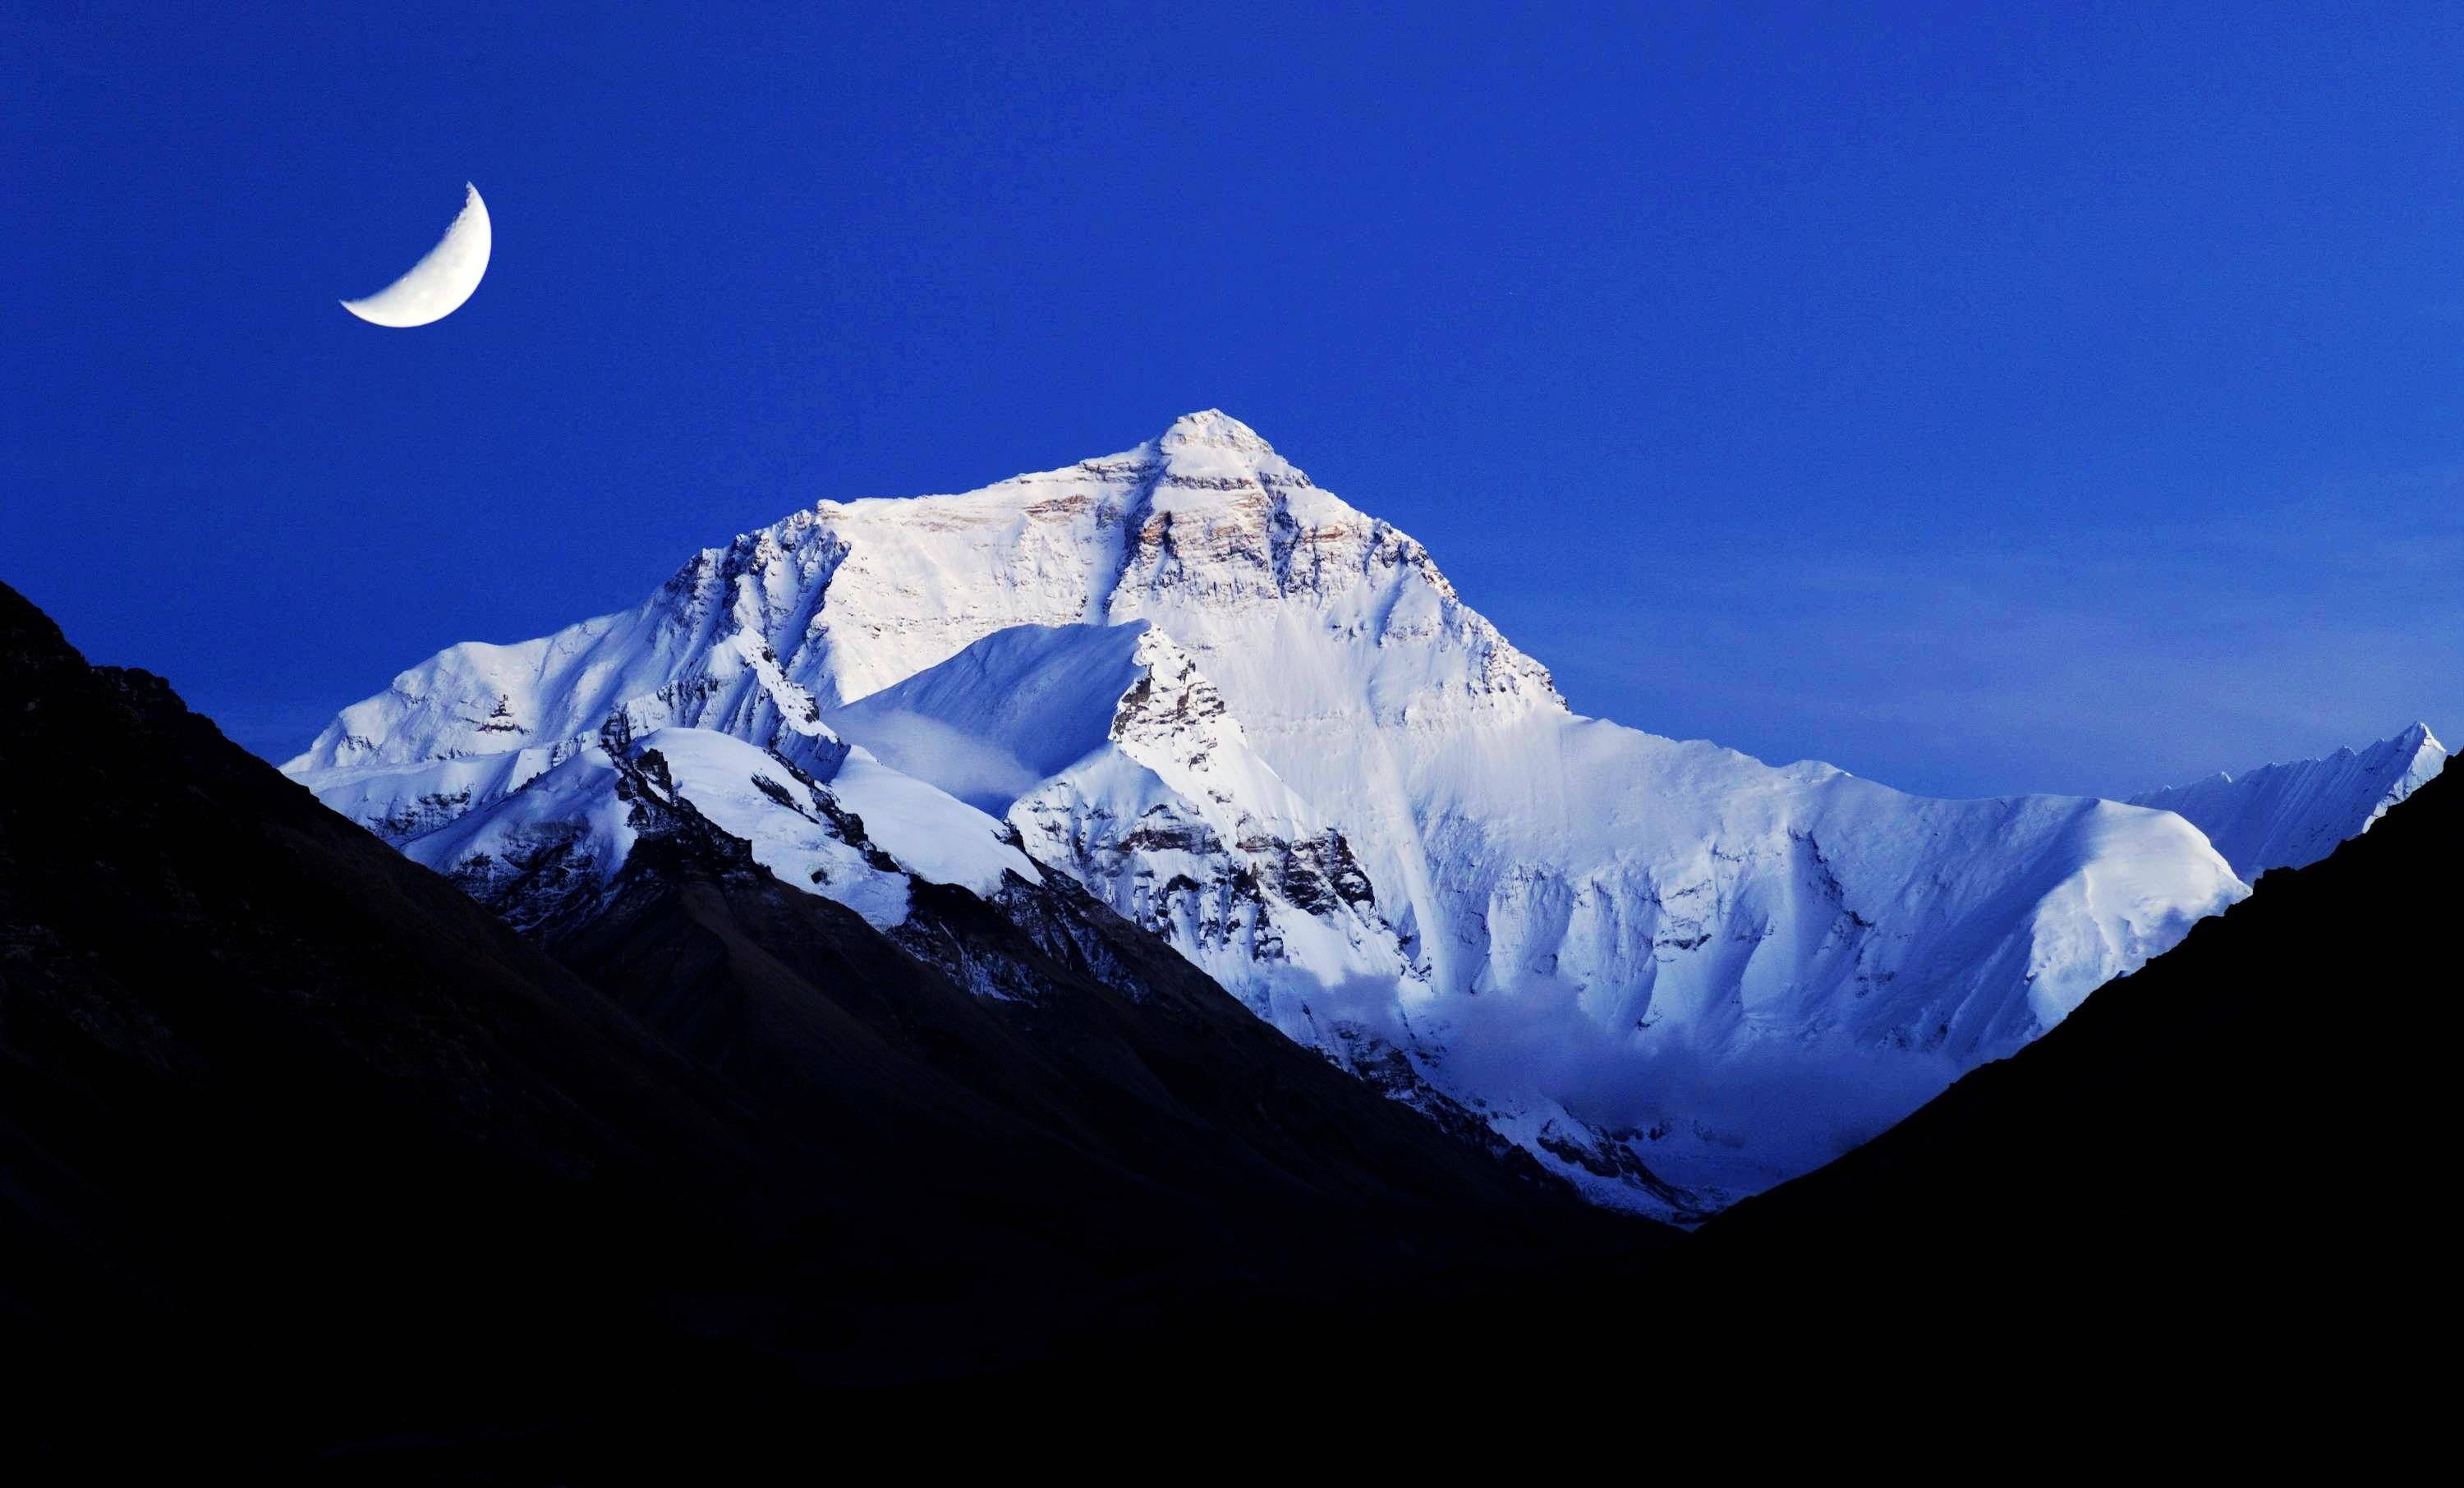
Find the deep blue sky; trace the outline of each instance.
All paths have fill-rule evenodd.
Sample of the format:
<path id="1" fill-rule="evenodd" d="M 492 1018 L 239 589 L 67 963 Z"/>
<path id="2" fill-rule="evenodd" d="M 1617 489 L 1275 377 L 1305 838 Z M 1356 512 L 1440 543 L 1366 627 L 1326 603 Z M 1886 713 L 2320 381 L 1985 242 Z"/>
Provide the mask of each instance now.
<path id="1" fill-rule="evenodd" d="M 94 657 L 160 669 L 250 746 L 285 755 L 331 711 L 447 642 L 521 637 L 635 602 L 693 550 L 822 497 L 953 490 L 1133 445 L 1189 408 L 1223 405 L 1333 490 L 1407 529 L 1586 711 L 1939 793 L 2128 789 L 2464 717 L 2464 13 L 2455 7 L 1882 7 L 1459 8 L 845 7 L 787 21 L 710 4 L 660 9 L 78 6 L 0 1 L 0 576 L 50 608 Z M 382 286 L 435 240 L 471 179 L 495 217 L 495 264 L 467 308 L 418 332 L 363 326 L 334 302 Z"/>

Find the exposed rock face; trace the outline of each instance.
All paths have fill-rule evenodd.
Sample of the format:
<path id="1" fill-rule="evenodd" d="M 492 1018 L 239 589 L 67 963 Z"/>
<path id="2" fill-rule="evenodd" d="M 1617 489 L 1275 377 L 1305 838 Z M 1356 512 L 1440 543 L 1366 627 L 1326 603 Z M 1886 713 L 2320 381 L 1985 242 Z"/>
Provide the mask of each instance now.
<path id="1" fill-rule="evenodd" d="M 954 659 L 828 716 L 831 726 L 879 754 L 884 762 L 956 791 L 978 788 L 987 808 L 1003 811 L 1028 855 L 1081 881 L 1124 917 L 1161 935 L 1280 1027 L 1338 1056 L 1342 1047 L 1313 1022 L 1331 978 L 1391 987 L 1424 975 L 1380 910 L 1375 887 L 1341 832 L 1315 815 L 1251 747 L 1243 727 L 1187 652 L 1144 621 L 1120 624 L 1009 628 L 970 646 Z"/>
<path id="2" fill-rule="evenodd" d="M 456 646 L 341 715 L 288 770 L 362 821 L 425 822 L 465 788 L 475 810 L 519 786 L 529 763 L 480 770 L 472 760 L 595 733 L 608 716 L 731 733 L 841 789 L 833 768 L 887 768 L 1005 820 L 1026 853 L 1165 938 L 1278 1026 L 1356 1070 L 1392 1069 L 1395 1059 L 1600 1199 L 1689 1214 L 1808 1167 L 1884 1125 L 1977 1061 L 2013 1051 L 2246 890 L 2194 829 L 2172 814 L 2078 799 L 1924 801 L 1809 762 L 1776 769 L 1704 742 L 1680 743 L 1571 713 L 1545 671 L 1463 602 L 1419 542 L 1330 495 L 1238 421 L 1207 411 L 1131 451 L 957 495 L 822 504 L 699 556 L 641 607 L 514 646 Z M 527 733 L 488 733 L 499 708 Z"/>

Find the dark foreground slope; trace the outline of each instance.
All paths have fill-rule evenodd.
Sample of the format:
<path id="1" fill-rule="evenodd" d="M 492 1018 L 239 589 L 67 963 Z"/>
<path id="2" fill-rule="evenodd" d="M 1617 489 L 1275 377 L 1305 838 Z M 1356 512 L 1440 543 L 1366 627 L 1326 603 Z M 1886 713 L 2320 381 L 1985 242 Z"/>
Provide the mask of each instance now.
<path id="1" fill-rule="evenodd" d="M 1498 1264 L 1530 1267 L 1570 1252 L 1619 1255 L 1675 1238 L 1659 1227 L 1598 1214 L 1465 1111 L 1439 1109 L 1440 1121 L 1381 1096 L 1250 1015 L 1188 961 L 1066 880 L 1009 883 L 993 900 L 919 882 L 911 916 L 893 941 L 838 903 L 787 887 L 671 788 L 656 751 L 612 756 L 639 841 L 611 885 L 529 905 L 535 941 L 757 1105 L 776 1126 L 883 1163 L 883 1199 L 861 1210 L 863 1284 L 850 1288 L 846 1244 L 809 1244 L 759 1338 L 820 1381 L 927 1380 L 1066 1357 L 1074 1369 L 1120 1350 L 1120 1329 L 1135 1330 L 1141 1361 L 1169 1340 L 1265 1310 L 1309 1318 L 1414 1303 L 1406 1288 Z M 923 1265 L 907 1229 L 921 1220 L 938 1240 Z"/>
<path id="2" fill-rule="evenodd" d="M 256 1411 L 377 1425 L 395 1403 L 495 1382 L 668 1327 L 653 1290 L 626 1280 L 663 1255 L 753 1231 L 776 1154 L 746 1103 L 433 876 L 405 862 L 224 739 L 151 674 L 85 666 L 40 612 L 0 587 L 0 1295 L 15 1340 L 48 1339 L 46 1383 L 71 1398 L 178 1401 L 226 1384 Z"/>
<path id="3" fill-rule="evenodd" d="M 2348 1377 L 2359 1344 L 2451 1294 L 2448 1193 L 2453 1169 L 2459 950 L 2454 871 L 2464 842 L 2464 777 L 2449 771 L 2320 864 L 2265 875 L 2254 895 L 2126 980 L 2101 990 L 2058 1027 L 2015 1057 L 1976 1070 L 1899 1126 L 1834 1164 L 1742 1205 L 1706 1227 L 1688 1247 L 1725 1275 L 1797 1278 L 1814 1296 L 1859 1295 L 1909 1325 L 1983 1331 L 2003 1353 L 2088 1344 L 2102 1358 L 2197 1360 L 2204 1368 L 2282 1370 L 2281 1381 Z"/>
<path id="4" fill-rule="evenodd" d="M 556 959 L 233 746 L 150 674 L 87 667 L 38 611 L 0 587 L 0 1303 L 19 1356 L 52 1360 L 41 1394 L 12 1397 L 10 1411 L 66 1433 L 86 1408 L 263 1441 L 461 1440 L 637 1420 L 646 1398 L 672 1419 L 689 1400 L 935 1380 L 1086 1359 L 1193 1339 L 1263 1302 L 1327 1326 L 1442 1297 L 1463 1271 L 1649 1248 L 1660 1231 L 1602 1220 L 1500 1153 L 1444 1131 L 1265 1030 L 1211 983 L 1079 895 L 995 908 L 957 893 L 922 906 L 931 946 L 897 947 L 833 904 L 784 890 L 704 821 L 656 821 L 618 894 L 555 932 Z"/>

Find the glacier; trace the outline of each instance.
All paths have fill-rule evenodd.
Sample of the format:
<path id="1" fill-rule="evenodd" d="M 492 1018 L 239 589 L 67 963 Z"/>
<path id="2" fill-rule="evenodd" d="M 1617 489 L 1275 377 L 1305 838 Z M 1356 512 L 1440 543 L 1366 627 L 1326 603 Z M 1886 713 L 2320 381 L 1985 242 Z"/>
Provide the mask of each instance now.
<path id="1" fill-rule="evenodd" d="M 1210 409 L 1129 450 L 954 495 L 822 502 L 693 558 L 642 604 L 519 644 L 452 646 L 341 712 L 286 770 L 334 806 L 448 872 L 504 861 L 463 819 L 516 821 L 542 787 L 572 793 L 542 816 L 586 824 L 614 772 L 590 769 L 609 738 L 723 736 L 742 756 L 693 738 L 689 788 L 725 803 L 709 813 L 801 888 L 856 894 L 807 827 L 838 791 L 894 793 L 898 819 L 959 833 L 958 861 L 934 863 L 912 832 L 896 872 L 989 889 L 994 846 L 1000 873 L 1062 872 L 1168 941 L 1273 1024 L 1408 1103 L 1460 1103 L 1598 1200 L 1685 1221 L 1818 1164 L 1902 1116 L 1976 1063 L 2011 1053 L 2249 889 L 2198 827 L 2172 811 L 2075 797 L 1921 799 L 1812 761 L 1774 767 L 1707 742 L 1671 740 L 1572 711 L 1544 668 L 1463 601 L 1421 543 L 1324 491 L 1245 425 Z M 866 913 L 893 914 L 892 886 L 871 886 Z"/>

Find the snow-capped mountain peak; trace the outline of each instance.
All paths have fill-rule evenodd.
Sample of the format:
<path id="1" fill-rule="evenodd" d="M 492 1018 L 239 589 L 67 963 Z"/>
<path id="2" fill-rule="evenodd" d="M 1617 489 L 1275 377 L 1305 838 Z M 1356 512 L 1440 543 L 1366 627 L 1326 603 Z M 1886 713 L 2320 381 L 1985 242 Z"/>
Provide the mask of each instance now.
<path id="1" fill-rule="evenodd" d="M 913 820 L 1000 821 L 1038 867 L 1068 876 L 1167 940 L 1280 1028 L 1428 1110 L 1457 1100 L 1596 1197 L 1667 1213 L 1694 1212 L 1803 1169 L 1913 1106 L 1972 1062 L 2009 1052 L 2245 891 L 2222 858 L 2179 816 L 2079 799 L 1925 801 L 1813 763 L 1776 769 L 1705 742 L 1681 743 L 1570 712 L 1545 669 L 1463 600 L 1420 542 L 1323 490 L 1239 420 L 1208 409 L 1123 452 L 949 496 L 823 502 L 695 556 L 642 604 L 530 643 L 451 647 L 341 714 L 288 770 L 334 804 L 420 851 L 419 842 L 564 764 L 607 725 L 721 733 L 841 792 L 868 772 L 936 804 Z M 834 852 L 806 825 L 729 815 L 779 803 L 740 760 L 704 788 L 714 814 L 776 855 Z"/>

